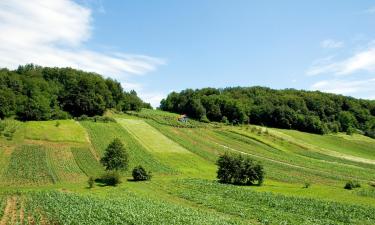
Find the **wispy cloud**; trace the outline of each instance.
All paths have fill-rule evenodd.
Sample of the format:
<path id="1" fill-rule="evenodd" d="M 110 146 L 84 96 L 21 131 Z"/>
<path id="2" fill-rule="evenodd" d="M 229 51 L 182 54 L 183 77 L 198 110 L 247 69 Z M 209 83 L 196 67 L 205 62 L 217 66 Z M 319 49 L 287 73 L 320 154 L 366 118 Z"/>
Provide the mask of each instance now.
<path id="1" fill-rule="evenodd" d="M 21 64 L 32 63 L 44 66 L 48 66 L 71 67 L 99 73 L 103 75 L 112 77 L 122 81 L 131 75 L 140 75 L 145 74 L 154 70 L 160 65 L 165 63 L 165 60 L 148 56 L 128 54 L 117 52 L 108 52 L 104 53 L 85 47 L 85 43 L 92 36 L 92 14 L 90 9 L 78 4 L 71 0 L 56 0 L 52 1 L 38 0 L 2 0 L 0 3 L 0 67 L 14 68 Z"/>
<path id="2" fill-rule="evenodd" d="M 375 14 L 375 6 L 370 8 L 369 8 L 364 11 L 364 13 L 371 14 Z"/>
<path id="3" fill-rule="evenodd" d="M 340 41 L 338 41 L 331 39 L 325 39 L 327 40 L 323 40 L 320 44 L 322 48 L 340 48 L 344 46 L 344 42 Z"/>
<path id="4" fill-rule="evenodd" d="M 337 61 L 334 61 L 332 57 L 328 58 L 324 58 L 323 60 L 319 60 L 313 63 L 311 67 L 307 70 L 306 75 L 315 75 L 329 73 L 337 75 L 345 75 L 350 74 L 361 71 L 374 72 L 375 70 L 375 48 L 373 45 L 369 45 L 369 47 L 361 51 L 360 51 L 345 59 Z"/>
<path id="5" fill-rule="evenodd" d="M 313 90 L 318 90 L 331 93 L 342 94 L 355 94 L 358 96 L 367 97 L 371 96 L 375 96 L 375 78 L 370 78 L 372 79 L 356 80 L 338 80 L 340 79 L 326 80 L 320 81 L 312 85 L 311 88 Z"/>

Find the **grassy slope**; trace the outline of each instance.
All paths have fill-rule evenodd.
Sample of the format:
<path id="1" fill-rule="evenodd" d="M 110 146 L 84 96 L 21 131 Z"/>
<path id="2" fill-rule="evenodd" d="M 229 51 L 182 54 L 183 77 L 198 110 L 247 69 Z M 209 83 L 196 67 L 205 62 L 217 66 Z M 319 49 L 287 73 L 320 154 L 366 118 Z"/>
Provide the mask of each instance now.
<path id="1" fill-rule="evenodd" d="M 161 162 L 166 165 L 172 168 L 176 168 L 180 172 L 184 174 L 189 175 L 203 177 L 208 177 L 213 178 L 215 173 L 215 167 L 211 164 L 202 158 L 192 153 L 175 142 L 169 139 L 154 128 L 142 120 L 121 119 L 117 119 L 119 123 L 143 145 L 151 154 Z"/>
<path id="2" fill-rule="evenodd" d="M 113 215 L 123 215 L 122 220 L 134 223 L 152 222 L 156 223 L 191 224 L 199 222 L 206 224 L 259 224 L 338 224 L 374 224 L 375 193 L 373 189 L 366 185 L 366 181 L 374 179 L 374 165 L 356 159 L 370 159 L 375 146 L 373 140 L 358 136 L 335 135 L 319 136 L 298 132 L 270 129 L 266 132 L 253 131 L 246 127 L 224 127 L 220 128 L 192 122 L 187 126 L 176 127 L 175 114 L 164 114 L 157 110 L 155 114 L 157 119 L 147 120 L 154 112 L 147 110 L 140 112 L 142 119 L 131 116 L 116 115 L 118 123 L 107 123 L 60 121 L 63 125 L 60 130 L 55 121 L 45 122 L 41 125 L 37 122 L 21 124 L 11 141 L 0 137 L 0 165 L 4 165 L 6 171 L 18 151 L 25 146 L 39 146 L 46 151 L 46 156 L 37 158 L 48 165 L 40 170 L 35 166 L 36 172 L 51 170 L 58 182 L 45 181 L 37 187 L 19 187 L 23 194 L 16 197 L 7 197 L 13 186 L 0 188 L 0 193 L 9 193 L 4 196 L 0 195 L 0 208 L 4 208 L 8 200 L 16 198 L 17 205 L 25 204 L 25 209 L 17 207 L 16 215 L 29 212 L 36 221 L 53 221 L 63 223 L 114 223 Z M 101 155 L 108 143 L 116 137 L 120 138 L 126 146 L 132 159 L 132 165 L 141 164 L 156 173 L 152 181 L 146 182 L 126 182 L 115 188 L 109 187 L 96 187 L 91 190 L 86 189 L 86 175 L 96 174 L 103 170 L 90 149 L 93 145 L 97 155 Z M 217 155 L 225 151 L 240 151 L 251 155 L 265 165 L 267 173 L 265 185 L 261 187 L 238 187 L 213 183 L 216 168 L 214 164 Z M 351 191 L 342 189 L 344 181 L 353 177 L 362 180 L 363 189 Z M 302 187 L 304 182 L 311 182 L 312 186 L 307 189 Z M 78 193 L 74 194 L 55 192 L 56 189 Z M 72 177 L 74 182 L 67 183 L 65 177 Z M 342 158 L 341 153 L 355 158 Z M 272 195 L 264 192 L 271 192 L 283 195 Z M 43 131 L 33 128 L 43 126 Z M 19 171 L 18 165 L 11 172 Z M 57 131 L 57 136 L 48 133 Z M 356 152 L 356 143 L 361 150 Z M 88 142 L 86 131 L 90 138 L 91 142 Z M 90 208 L 94 213 L 86 212 Z M 25 130 L 32 131 L 29 135 Z"/>
<path id="3" fill-rule="evenodd" d="M 105 150 L 109 144 L 113 139 L 118 138 L 123 142 L 129 154 L 130 159 L 130 163 L 129 167 L 130 169 L 141 164 L 147 169 L 159 173 L 172 173 L 175 171 L 173 169 L 162 163 L 146 150 L 136 139 L 117 123 L 106 123 L 86 121 L 82 121 L 81 123 L 86 129 L 89 134 L 91 142 L 97 152 L 99 156 L 102 156 Z"/>

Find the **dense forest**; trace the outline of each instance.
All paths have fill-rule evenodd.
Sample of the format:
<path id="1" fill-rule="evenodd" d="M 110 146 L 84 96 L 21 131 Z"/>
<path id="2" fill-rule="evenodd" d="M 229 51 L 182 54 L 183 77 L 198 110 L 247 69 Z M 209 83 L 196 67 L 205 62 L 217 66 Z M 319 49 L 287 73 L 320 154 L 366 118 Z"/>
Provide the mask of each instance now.
<path id="1" fill-rule="evenodd" d="M 349 133 L 356 132 L 363 133 L 368 136 L 375 137 L 375 101 L 359 99 L 314 91 L 305 91 L 290 89 L 278 90 L 262 87 L 235 87 L 222 89 L 208 88 L 195 90 L 187 89 L 179 93 L 173 92 L 169 94 L 167 98 L 162 100 L 160 107 L 162 110 L 179 113 L 184 113 L 193 118 L 199 119 L 202 121 L 217 121 L 235 124 L 242 123 L 248 123 L 288 129 L 292 129 L 321 134 L 340 131 Z"/>
<path id="2" fill-rule="evenodd" d="M 23 66 L 19 66 L 17 70 L 0 69 L 0 118 L 10 117 L 14 117 L 20 120 L 39 120 L 62 119 L 85 115 L 90 116 L 101 115 L 109 108 L 114 108 L 121 111 L 134 110 L 138 110 L 143 107 L 150 108 L 151 106 L 143 102 L 137 95 L 136 91 L 125 92 L 122 88 L 119 82 L 111 79 L 105 79 L 98 74 L 86 72 L 69 68 L 57 68 L 41 67 L 30 64 Z"/>

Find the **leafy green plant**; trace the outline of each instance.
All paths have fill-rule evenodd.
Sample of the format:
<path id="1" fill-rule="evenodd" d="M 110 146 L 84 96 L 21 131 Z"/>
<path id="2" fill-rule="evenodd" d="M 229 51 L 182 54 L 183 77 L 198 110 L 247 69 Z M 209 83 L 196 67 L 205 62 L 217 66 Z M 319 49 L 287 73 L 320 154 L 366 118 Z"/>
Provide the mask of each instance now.
<path id="1" fill-rule="evenodd" d="M 360 183 L 357 181 L 349 180 L 351 181 L 349 181 L 345 184 L 344 188 L 348 190 L 352 190 L 352 189 L 361 187 Z"/>
<path id="2" fill-rule="evenodd" d="M 88 186 L 90 189 L 94 187 L 95 183 L 95 179 L 94 178 L 90 176 L 87 182 L 88 184 Z"/>
<path id="3" fill-rule="evenodd" d="M 136 181 L 143 181 L 150 180 L 152 177 L 151 171 L 147 172 L 142 166 L 138 166 L 134 168 L 132 172 L 133 180 Z"/>
<path id="4" fill-rule="evenodd" d="M 122 182 L 121 179 L 121 175 L 117 172 L 119 171 L 107 171 L 100 177 L 95 180 L 106 185 L 111 186 L 116 186 Z"/>

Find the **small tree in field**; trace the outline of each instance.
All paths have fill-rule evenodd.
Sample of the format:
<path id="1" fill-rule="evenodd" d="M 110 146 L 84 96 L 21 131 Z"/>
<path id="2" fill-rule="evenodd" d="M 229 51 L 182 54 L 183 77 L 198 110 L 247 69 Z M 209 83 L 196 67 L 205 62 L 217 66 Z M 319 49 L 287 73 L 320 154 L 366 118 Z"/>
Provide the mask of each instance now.
<path id="1" fill-rule="evenodd" d="M 152 176 L 150 170 L 148 173 L 142 166 L 138 166 L 133 169 L 132 174 L 134 181 L 143 181 L 150 180 Z"/>
<path id="2" fill-rule="evenodd" d="M 262 185 L 264 178 L 264 173 L 263 166 L 258 163 L 254 162 L 250 157 L 240 154 L 233 154 L 225 153 L 218 158 L 217 163 L 218 166 L 217 177 L 221 183 L 237 184 L 244 185 L 253 185 L 256 181 L 258 185 Z"/>
<path id="3" fill-rule="evenodd" d="M 109 145 L 105 151 L 104 156 L 100 161 L 106 169 L 107 170 L 126 170 L 128 166 L 128 155 L 121 141 L 117 138 L 116 137 Z"/>

